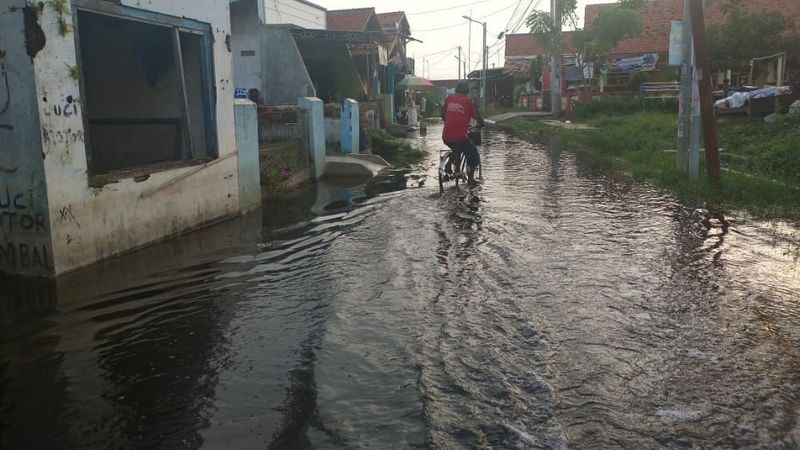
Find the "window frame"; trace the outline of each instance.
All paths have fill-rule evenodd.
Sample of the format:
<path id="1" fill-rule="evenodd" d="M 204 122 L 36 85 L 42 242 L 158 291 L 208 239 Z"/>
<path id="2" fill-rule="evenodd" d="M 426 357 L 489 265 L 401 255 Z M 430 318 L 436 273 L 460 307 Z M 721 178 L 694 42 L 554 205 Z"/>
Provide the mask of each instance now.
<path id="1" fill-rule="evenodd" d="M 172 33 L 171 43 L 175 57 L 175 68 L 178 81 L 183 133 L 189 155 L 187 159 L 162 162 L 98 173 L 92 169 L 92 148 L 88 109 L 92 107 L 87 95 L 84 79 L 80 77 L 79 84 L 81 98 L 86 99 L 82 106 L 83 112 L 82 116 L 89 183 L 90 187 L 99 187 L 125 179 L 132 178 L 136 179 L 148 177 L 153 173 L 206 163 L 219 158 L 219 151 L 217 127 L 217 95 L 213 45 L 213 29 L 210 24 L 191 19 L 183 18 L 114 3 L 104 0 L 73 0 L 72 7 L 76 60 L 79 73 L 83 73 L 83 59 L 81 54 L 80 31 L 78 24 L 78 13 L 82 12 L 106 16 L 171 29 Z M 206 142 L 206 156 L 198 157 L 191 136 L 191 127 L 183 60 L 181 50 L 181 32 L 201 36 L 202 81 L 204 130 Z"/>

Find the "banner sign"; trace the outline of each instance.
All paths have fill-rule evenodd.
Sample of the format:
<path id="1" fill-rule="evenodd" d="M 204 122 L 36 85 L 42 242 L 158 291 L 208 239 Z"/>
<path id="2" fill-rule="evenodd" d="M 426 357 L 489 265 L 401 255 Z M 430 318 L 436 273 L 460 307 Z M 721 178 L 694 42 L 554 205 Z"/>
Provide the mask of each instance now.
<path id="1" fill-rule="evenodd" d="M 683 62 L 683 21 L 672 21 L 671 26 L 669 50 L 669 65 L 674 66 L 681 66 Z"/>
<path id="2" fill-rule="evenodd" d="M 630 73 L 652 71 L 657 70 L 659 57 L 658 53 L 649 53 L 641 55 L 620 57 L 616 56 L 611 56 L 607 65 L 600 71 L 605 74 L 611 74 Z"/>
<path id="3" fill-rule="evenodd" d="M 568 82 L 573 82 L 592 79 L 594 76 L 594 67 L 592 63 L 584 64 L 583 71 L 579 65 L 579 61 L 577 57 L 573 55 L 564 55 L 562 61 L 562 65 L 565 77 Z"/>

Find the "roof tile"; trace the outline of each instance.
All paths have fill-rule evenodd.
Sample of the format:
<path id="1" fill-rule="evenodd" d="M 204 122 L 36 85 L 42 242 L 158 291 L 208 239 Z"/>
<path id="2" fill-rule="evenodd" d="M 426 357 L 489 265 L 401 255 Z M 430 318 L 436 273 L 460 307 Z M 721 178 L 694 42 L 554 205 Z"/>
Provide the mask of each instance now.
<path id="1" fill-rule="evenodd" d="M 370 29 L 370 22 L 374 20 L 373 27 L 378 26 L 374 6 L 367 8 L 363 8 L 339 10 L 327 11 L 327 29 L 337 31 L 382 31 L 379 29 Z"/>
<path id="2" fill-rule="evenodd" d="M 404 11 L 396 11 L 392 12 L 376 14 L 377 19 L 380 24 L 382 29 L 386 32 L 392 33 L 398 31 L 397 24 L 400 24 L 401 30 L 403 25 L 404 20 L 407 26 L 408 22 Z M 407 32 L 410 30 L 406 30 Z"/>

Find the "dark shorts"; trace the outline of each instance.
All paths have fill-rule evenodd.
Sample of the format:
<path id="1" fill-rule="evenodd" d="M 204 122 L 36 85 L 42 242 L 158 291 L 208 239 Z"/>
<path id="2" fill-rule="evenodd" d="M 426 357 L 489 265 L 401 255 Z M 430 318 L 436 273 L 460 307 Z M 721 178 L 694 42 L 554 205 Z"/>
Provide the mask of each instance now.
<path id="1" fill-rule="evenodd" d="M 465 155 L 467 164 L 470 167 L 475 168 L 480 165 L 480 156 L 477 147 L 468 139 L 464 141 L 446 141 L 444 142 L 452 151 L 455 156 L 460 158 L 460 155 Z"/>

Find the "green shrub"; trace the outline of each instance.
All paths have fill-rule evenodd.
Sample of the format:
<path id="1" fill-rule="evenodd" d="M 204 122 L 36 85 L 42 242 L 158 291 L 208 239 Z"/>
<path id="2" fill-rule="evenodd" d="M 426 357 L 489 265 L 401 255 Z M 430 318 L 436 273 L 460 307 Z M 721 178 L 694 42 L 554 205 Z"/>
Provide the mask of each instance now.
<path id="1" fill-rule="evenodd" d="M 642 105 L 641 100 L 638 96 L 630 95 L 607 95 L 595 97 L 584 103 L 577 102 L 573 104 L 573 117 L 578 120 L 584 120 L 600 116 L 617 116 L 634 114 L 642 111 Z M 645 106 L 647 112 L 678 113 L 678 103 L 676 99 L 647 99 Z"/>
<path id="2" fill-rule="evenodd" d="M 391 164 L 397 167 L 407 167 L 415 164 L 421 161 L 426 156 L 425 152 L 415 148 L 401 139 L 392 136 L 384 130 L 370 130 L 370 136 L 372 153 L 381 157 Z"/>

